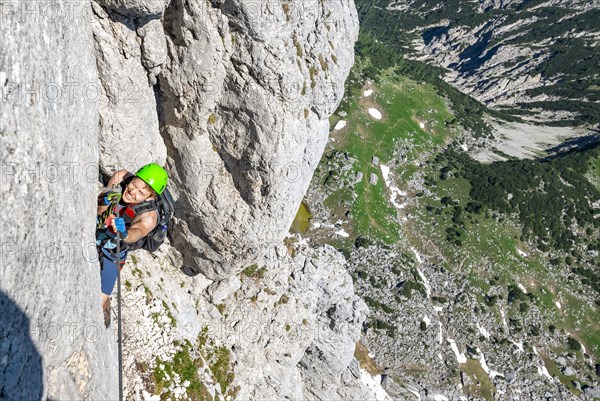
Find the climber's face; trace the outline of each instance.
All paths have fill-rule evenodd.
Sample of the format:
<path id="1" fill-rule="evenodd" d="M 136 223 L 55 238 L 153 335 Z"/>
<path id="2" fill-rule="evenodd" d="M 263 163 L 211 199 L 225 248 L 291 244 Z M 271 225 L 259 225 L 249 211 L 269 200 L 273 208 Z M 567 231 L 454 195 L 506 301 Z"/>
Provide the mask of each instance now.
<path id="1" fill-rule="evenodd" d="M 150 187 L 142 180 L 137 177 L 135 177 L 126 187 L 123 193 L 122 199 L 125 203 L 130 204 L 137 204 L 145 201 L 152 197 L 154 193 Z"/>

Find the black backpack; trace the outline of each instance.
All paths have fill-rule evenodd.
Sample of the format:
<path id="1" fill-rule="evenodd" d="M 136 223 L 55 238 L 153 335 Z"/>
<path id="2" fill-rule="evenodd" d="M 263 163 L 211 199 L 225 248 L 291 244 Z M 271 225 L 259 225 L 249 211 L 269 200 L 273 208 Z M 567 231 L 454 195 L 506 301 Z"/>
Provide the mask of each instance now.
<path id="1" fill-rule="evenodd" d="M 169 190 L 166 187 L 161 195 L 157 195 L 157 199 L 133 206 L 132 208 L 136 215 L 148 211 L 157 210 L 159 215 L 157 226 L 146 236 L 140 239 L 136 242 L 128 246 L 129 251 L 140 249 L 146 250 L 150 252 L 154 252 L 163 244 L 166 237 L 169 225 L 174 213 L 174 200 Z M 135 176 L 126 177 L 121 184 L 123 189 Z"/>

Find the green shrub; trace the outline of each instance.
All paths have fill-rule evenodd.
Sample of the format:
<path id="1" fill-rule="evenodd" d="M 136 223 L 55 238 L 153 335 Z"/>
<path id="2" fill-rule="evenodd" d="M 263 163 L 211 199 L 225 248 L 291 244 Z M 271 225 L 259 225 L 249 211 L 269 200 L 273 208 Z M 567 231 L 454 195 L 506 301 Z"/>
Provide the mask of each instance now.
<path id="1" fill-rule="evenodd" d="M 574 351 L 578 351 L 582 349 L 581 344 L 575 339 L 571 337 L 569 337 L 567 341 L 567 344 L 569 349 Z"/>
<path id="2" fill-rule="evenodd" d="M 242 271 L 242 274 L 248 277 L 253 278 L 260 279 L 264 278 L 264 276 L 267 270 L 265 266 L 259 268 L 257 264 L 253 264 Z"/>

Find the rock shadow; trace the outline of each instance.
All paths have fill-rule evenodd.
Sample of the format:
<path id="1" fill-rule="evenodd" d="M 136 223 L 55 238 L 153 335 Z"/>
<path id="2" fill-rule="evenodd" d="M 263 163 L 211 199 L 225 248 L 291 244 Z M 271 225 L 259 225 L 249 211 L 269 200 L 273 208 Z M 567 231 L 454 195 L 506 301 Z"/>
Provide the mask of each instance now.
<path id="1" fill-rule="evenodd" d="M 600 131 L 587 135 L 570 139 L 556 146 L 546 150 L 547 156 L 540 160 L 549 161 L 574 153 L 586 151 L 600 146 Z"/>
<path id="2" fill-rule="evenodd" d="M 42 359 L 30 335 L 30 319 L 6 293 L 0 290 L 0 400 L 41 400 L 43 395 L 43 370 Z"/>

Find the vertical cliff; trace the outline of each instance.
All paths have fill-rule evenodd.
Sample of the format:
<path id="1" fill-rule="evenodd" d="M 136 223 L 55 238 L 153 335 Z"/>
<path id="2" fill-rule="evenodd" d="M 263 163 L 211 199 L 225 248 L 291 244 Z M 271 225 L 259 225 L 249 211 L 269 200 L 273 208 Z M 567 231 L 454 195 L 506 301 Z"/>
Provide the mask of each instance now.
<path id="1" fill-rule="evenodd" d="M 2 163 L 0 220 L 1 252 L 0 287 L 0 399 L 116 399 L 117 367 L 113 332 L 104 328 L 99 303 L 99 278 L 94 245 L 94 223 L 98 149 L 98 83 L 95 55 L 91 32 L 89 3 L 57 1 L 51 4 L 42 2 L 1 2 L 2 23 L 0 27 L 0 87 L 2 93 L 0 108 L 0 151 Z"/>
<path id="2" fill-rule="evenodd" d="M 181 204 L 187 216 L 177 224 L 176 247 L 185 249 L 184 264 L 212 278 L 222 277 L 240 270 L 255 260 L 263 244 L 281 241 L 288 229 L 323 151 L 328 133 L 328 117 L 336 108 L 343 94 L 343 83 L 353 63 L 353 46 L 358 30 L 357 16 L 352 1 L 276 2 L 253 2 L 235 1 L 190 3 L 179 0 L 170 3 L 165 15 L 165 28 L 169 54 L 168 61 L 159 79 L 163 122 L 162 133 L 171 145 L 172 166 L 182 191 Z"/>
<path id="3" fill-rule="evenodd" d="M 94 4 L 94 32 L 101 86 L 100 139 L 102 168 L 107 172 L 122 167 L 134 168 L 150 160 L 164 162 L 168 151 L 168 164 L 179 199 L 176 227 L 173 231 L 176 246 L 184 253 L 183 264 L 191 274 L 201 273 L 212 278 L 225 278 L 257 260 L 265 243 L 280 242 L 289 227 L 322 153 L 328 135 L 328 119 L 343 96 L 344 82 L 354 61 L 353 46 L 358 34 L 357 15 L 352 1 L 269 2 L 172 0 L 168 2 L 101 0 Z"/>
<path id="4" fill-rule="evenodd" d="M 290 260 L 282 243 L 328 139 L 328 119 L 343 96 L 344 82 L 353 63 L 353 47 L 359 28 L 353 1 L 276 2 L 161 0 L 103 0 L 76 2 L 58 0 L 51 3 L 1 2 L 0 77 L 2 100 L 0 114 L 2 266 L 0 272 L 1 327 L 0 332 L 0 399 L 115 399 L 117 395 L 117 356 L 113 330 L 104 330 L 99 304 L 99 277 L 94 244 L 95 200 L 99 172 L 107 174 L 124 167 L 132 171 L 150 161 L 166 164 L 172 176 L 171 187 L 178 197 L 171 244 L 158 259 L 149 259 L 145 269 L 171 268 L 174 273 L 166 278 L 183 282 L 169 293 L 174 297 L 191 295 L 189 305 L 211 305 L 227 298 L 228 307 L 245 309 L 260 292 L 266 303 L 236 319 L 243 324 L 254 316 L 271 317 L 282 295 L 299 301 L 284 307 L 286 314 L 306 315 L 310 336 L 292 341 L 294 356 L 274 363 L 271 352 L 285 354 L 285 345 L 266 335 L 259 343 L 222 341 L 221 346 L 240 349 L 244 357 L 237 368 L 239 385 L 248 396 L 340 397 L 367 394 L 357 380 L 360 374 L 352 353 L 366 307 L 356 297 L 342 261 L 322 262 L 307 249 L 300 260 Z M 261 283 L 246 284 L 238 299 L 228 287 L 246 266 L 261 260 L 276 279 L 268 289 Z M 192 309 L 194 323 L 174 335 L 173 342 L 197 336 L 201 327 Z M 158 308 L 167 295 L 160 284 L 154 294 Z M 336 341 L 315 337 L 311 330 L 328 332 Z M 255 363 L 267 364 L 259 376 L 255 377 Z M 334 250 L 315 251 L 339 259 Z M 265 257 L 265 251 L 277 248 L 279 254 Z M 325 380 L 336 383 L 324 393 Z M 290 378 L 301 380 L 287 389 Z M 131 346 L 128 356 L 140 357 Z M 125 313 L 131 313 L 135 305 L 126 306 Z M 260 347 L 274 350 L 257 354 Z"/>

